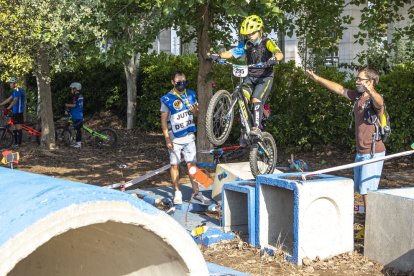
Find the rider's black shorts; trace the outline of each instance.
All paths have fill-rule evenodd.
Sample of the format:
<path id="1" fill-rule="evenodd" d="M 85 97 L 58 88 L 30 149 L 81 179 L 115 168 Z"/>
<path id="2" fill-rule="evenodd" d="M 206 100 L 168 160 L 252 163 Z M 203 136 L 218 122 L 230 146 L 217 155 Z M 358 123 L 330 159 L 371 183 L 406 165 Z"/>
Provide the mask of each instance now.
<path id="1" fill-rule="evenodd" d="M 12 117 L 14 124 L 23 124 L 24 122 L 24 120 L 23 113 L 14 113 Z"/>
<path id="2" fill-rule="evenodd" d="M 265 103 L 268 97 L 272 87 L 273 81 L 273 76 L 261 77 L 260 78 L 248 76 L 244 81 L 243 84 L 243 90 L 247 91 L 250 95 L 250 99 L 255 98 L 259 99 L 261 102 Z"/>

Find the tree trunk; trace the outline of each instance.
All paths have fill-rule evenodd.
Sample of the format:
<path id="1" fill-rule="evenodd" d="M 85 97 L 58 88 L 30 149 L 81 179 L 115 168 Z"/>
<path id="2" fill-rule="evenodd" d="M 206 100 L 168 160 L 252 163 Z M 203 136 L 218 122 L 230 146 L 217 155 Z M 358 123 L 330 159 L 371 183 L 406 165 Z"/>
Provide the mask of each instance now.
<path id="1" fill-rule="evenodd" d="M 137 55 L 130 58 L 128 62 L 124 64 L 124 69 L 126 77 L 127 85 L 127 129 L 131 129 L 135 127 L 136 123 L 137 101 L 137 79 L 138 71 L 140 60 L 140 52 Z"/>
<path id="2" fill-rule="evenodd" d="M 38 90 L 38 99 L 40 100 L 39 107 L 42 133 L 41 140 L 41 146 L 45 147 L 49 149 L 55 149 L 55 133 L 53 117 L 52 105 L 51 88 L 50 84 L 51 80 L 50 76 L 49 59 L 47 50 L 43 44 L 40 45 L 36 64 L 36 75 Z"/>
<path id="3" fill-rule="evenodd" d="M 198 22 L 197 33 L 198 51 L 199 69 L 197 79 L 197 88 L 199 107 L 200 112 L 199 114 L 197 126 L 197 152 L 203 150 L 210 149 L 211 145 L 207 138 L 205 122 L 208 104 L 212 96 L 212 91 L 211 80 L 209 80 L 209 75 L 212 71 L 212 62 L 207 60 L 207 54 L 210 48 L 210 40 L 208 31 L 211 20 L 209 6 L 207 5 L 202 5 L 198 10 L 200 21 Z M 197 153 L 197 160 L 200 162 L 207 162 L 212 159 L 209 155 Z"/>
<path id="4" fill-rule="evenodd" d="M 1 103 L 4 99 L 5 101 L 5 88 L 4 83 L 0 81 L 0 101 Z"/>

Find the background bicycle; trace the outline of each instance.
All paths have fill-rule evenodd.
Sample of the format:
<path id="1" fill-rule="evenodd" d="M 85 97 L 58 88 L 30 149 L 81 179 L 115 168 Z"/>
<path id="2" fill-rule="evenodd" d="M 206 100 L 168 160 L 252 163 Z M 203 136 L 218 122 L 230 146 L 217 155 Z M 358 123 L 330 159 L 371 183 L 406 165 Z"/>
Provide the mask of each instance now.
<path id="1" fill-rule="evenodd" d="M 82 140 L 88 144 L 92 144 L 100 148 L 109 148 L 116 147 L 118 140 L 118 136 L 114 129 L 108 128 L 101 128 L 96 131 L 89 127 L 84 123 L 81 130 L 88 135 Z M 70 146 L 74 141 L 74 131 L 72 125 L 72 119 L 69 117 L 64 117 L 63 119 L 57 120 L 55 124 L 55 128 L 56 142 L 66 146 Z"/>
<path id="2" fill-rule="evenodd" d="M 0 122 L 2 123 L 0 127 L 0 149 L 2 149 L 11 147 L 14 141 L 12 127 L 14 124 L 12 117 L 11 112 L 8 116 L 0 115 Z M 35 126 L 30 126 L 26 124 L 21 124 L 23 132 L 23 141 L 27 143 L 27 142 L 36 141 L 37 144 L 40 144 L 41 131 L 37 129 L 41 129 L 36 124 L 32 124 Z M 3 110 L 0 110 L 1 115 Z"/>

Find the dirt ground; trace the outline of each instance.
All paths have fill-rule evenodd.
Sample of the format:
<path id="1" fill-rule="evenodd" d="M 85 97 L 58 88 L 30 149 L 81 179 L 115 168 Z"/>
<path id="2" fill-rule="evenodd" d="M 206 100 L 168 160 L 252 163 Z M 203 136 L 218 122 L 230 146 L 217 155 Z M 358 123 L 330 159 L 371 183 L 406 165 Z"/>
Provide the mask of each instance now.
<path id="1" fill-rule="evenodd" d="M 168 156 L 161 133 L 150 133 L 137 130 L 124 130 L 120 121 L 106 113 L 95 116 L 86 122 L 95 129 L 102 127 L 111 127 L 117 130 L 119 138 L 118 148 L 103 151 L 88 143 L 84 144 L 81 150 L 62 146 L 52 152 L 39 148 L 34 141 L 27 141 L 19 150 L 21 159 L 17 169 L 100 186 L 136 178 L 148 172 L 163 166 L 168 163 Z M 413 276 L 414 272 L 410 273 L 402 273 L 394 269 L 387 269 L 363 256 L 363 240 L 355 240 L 355 251 L 325 260 L 319 260 L 307 263 L 301 267 L 297 267 L 285 261 L 282 253 L 275 256 L 268 256 L 258 249 L 250 247 L 247 243 L 238 238 L 233 241 L 222 242 L 207 248 L 201 248 L 206 260 L 254 275 L 408 275 Z M 301 152 L 292 148 L 278 148 L 278 166 L 283 167 L 288 166 L 289 155 L 294 152 L 294 158 L 304 160 L 309 166 L 310 171 L 353 162 L 354 153 L 327 148 L 306 152 Z M 390 188 L 414 186 L 414 160 L 411 156 L 392 160 L 385 163 L 380 187 Z M 160 185 L 169 185 L 169 173 L 162 173 L 142 183 L 139 187 L 146 187 Z M 353 227 L 356 233 L 363 226 L 364 216 L 356 213 Z M 337 175 L 353 178 L 352 170 L 338 171 Z M 362 204 L 360 196 L 355 195 L 355 204 Z M 187 176 L 183 176 L 180 183 L 189 183 Z M 122 170 L 119 165 L 127 165 Z"/>

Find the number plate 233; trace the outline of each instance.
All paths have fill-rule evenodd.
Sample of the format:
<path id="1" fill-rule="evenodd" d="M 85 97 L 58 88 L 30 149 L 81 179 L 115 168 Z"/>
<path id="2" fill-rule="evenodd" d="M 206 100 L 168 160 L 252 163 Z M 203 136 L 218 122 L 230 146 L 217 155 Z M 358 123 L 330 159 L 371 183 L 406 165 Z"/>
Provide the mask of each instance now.
<path id="1" fill-rule="evenodd" d="M 239 65 L 237 66 L 233 66 L 233 75 L 236 77 L 246 77 L 248 74 L 248 68 L 247 66 Z"/>

